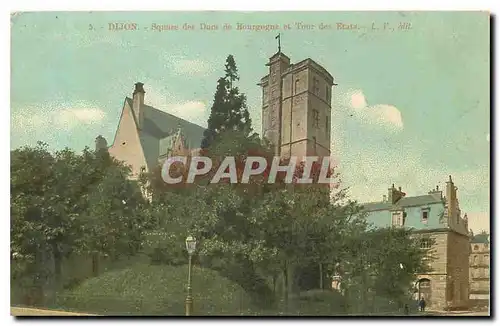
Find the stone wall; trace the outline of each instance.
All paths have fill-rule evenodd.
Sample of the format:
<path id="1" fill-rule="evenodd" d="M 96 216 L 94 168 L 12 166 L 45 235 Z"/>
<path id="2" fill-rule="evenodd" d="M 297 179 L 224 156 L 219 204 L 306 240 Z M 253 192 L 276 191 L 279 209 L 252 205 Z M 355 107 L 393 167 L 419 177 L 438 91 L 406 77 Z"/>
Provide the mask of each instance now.
<path id="1" fill-rule="evenodd" d="M 418 281 L 427 279 L 430 281 L 431 289 L 430 299 L 427 303 L 427 308 L 439 310 L 446 308 L 447 274 L 446 275 L 447 266 L 447 232 L 434 232 L 436 233 L 424 234 L 431 237 L 435 243 L 429 252 L 430 260 L 430 271 L 425 274 L 421 274 L 417 276 Z"/>
<path id="2" fill-rule="evenodd" d="M 468 236 L 453 232 L 448 232 L 448 244 L 447 248 L 448 252 L 447 267 L 448 281 L 450 287 L 447 298 L 448 304 L 450 308 L 464 308 L 468 307 L 469 291 L 469 240 Z"/>

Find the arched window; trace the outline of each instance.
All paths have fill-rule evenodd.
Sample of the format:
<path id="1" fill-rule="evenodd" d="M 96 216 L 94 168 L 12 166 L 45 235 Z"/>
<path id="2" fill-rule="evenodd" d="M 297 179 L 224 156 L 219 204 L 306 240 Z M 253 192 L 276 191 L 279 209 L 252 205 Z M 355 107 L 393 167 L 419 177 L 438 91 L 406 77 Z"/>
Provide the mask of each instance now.
<path id="1" fill-rule="evenodd" d="M 431 284 L 430 285 L 430 280 L 426 279 L 423 279 L 419 281 L 419 283 L 420 289 L 425 288 L 430 288 Z"/>

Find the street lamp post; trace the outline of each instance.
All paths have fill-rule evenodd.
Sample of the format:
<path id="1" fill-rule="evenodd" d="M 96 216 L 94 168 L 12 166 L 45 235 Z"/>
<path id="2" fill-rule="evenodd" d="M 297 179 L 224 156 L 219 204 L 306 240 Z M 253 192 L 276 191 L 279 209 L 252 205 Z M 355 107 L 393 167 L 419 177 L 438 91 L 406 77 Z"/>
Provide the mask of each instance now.
<path id="1" fill-rule="evenodd" d="M 186 239 L 186 248 L 189 256 L 188 273 L 188 278 L 187 295 L 185 303 L 186 315 L 186 316 L 190 316 L 192 314 L 193 306 L 193 302 L 191 290 L 191 280 L 192 260 L 192 256 L 195 251 L 196 247 L 196 240 L 193 236 L 188 236 Z"/>

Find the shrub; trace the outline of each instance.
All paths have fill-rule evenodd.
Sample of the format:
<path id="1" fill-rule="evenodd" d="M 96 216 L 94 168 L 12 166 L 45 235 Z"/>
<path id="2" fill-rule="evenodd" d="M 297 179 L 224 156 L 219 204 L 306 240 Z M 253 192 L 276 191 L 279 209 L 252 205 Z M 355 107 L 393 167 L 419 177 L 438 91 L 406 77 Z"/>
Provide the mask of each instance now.
<path id="1" fill-rule="evenodd" d="M 56 308 L 105 315 L 184 315 L 188 269 L 186 265 L 182 266 L 152 265 L 139 264 L 122 270 L 108 272 L 98 277 L 87 280 L 73 290 L 64 292 L 57 296 Z M 252 309 L 250 298 L 242 288 L 212 270 L 193 266 L 192 283 L 194 306 L 194 315 L 234 315 L 249 314 Z"/>

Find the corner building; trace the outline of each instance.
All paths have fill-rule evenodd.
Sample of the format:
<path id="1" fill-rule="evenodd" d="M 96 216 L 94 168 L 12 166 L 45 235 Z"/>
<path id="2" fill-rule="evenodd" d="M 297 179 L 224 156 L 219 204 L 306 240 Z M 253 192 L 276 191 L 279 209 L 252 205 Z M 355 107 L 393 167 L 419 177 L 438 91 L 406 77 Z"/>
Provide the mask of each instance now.
<path id="1" fill-rule="evenodd" d="M 416 281 L 412 286 L 415 301 L 422 297 L 427 301 L 428 308 L 436 310 L 457 309 L 469 308 L 469 243 L 467 214 L 462 215 L 459 205 L 457 189 L 450 175 L 446 183 L 445 196 L 438 186 L 426 194 L 409 197 L 400 189 L 396 189 L 393 185 L 381 202 L 367 203 L 363 205 L 368 221 L 375 227 L 397 227 L 413 229 L 413 237 L 422 237 L 420 244 L 423 249 L 430 249 L 428 256 L 423 258 L 430 268 L 429 272 L 416 274 Z M 424 239 L 424 235 L 433 239 L 435 243 L 433 245 Z"/>

